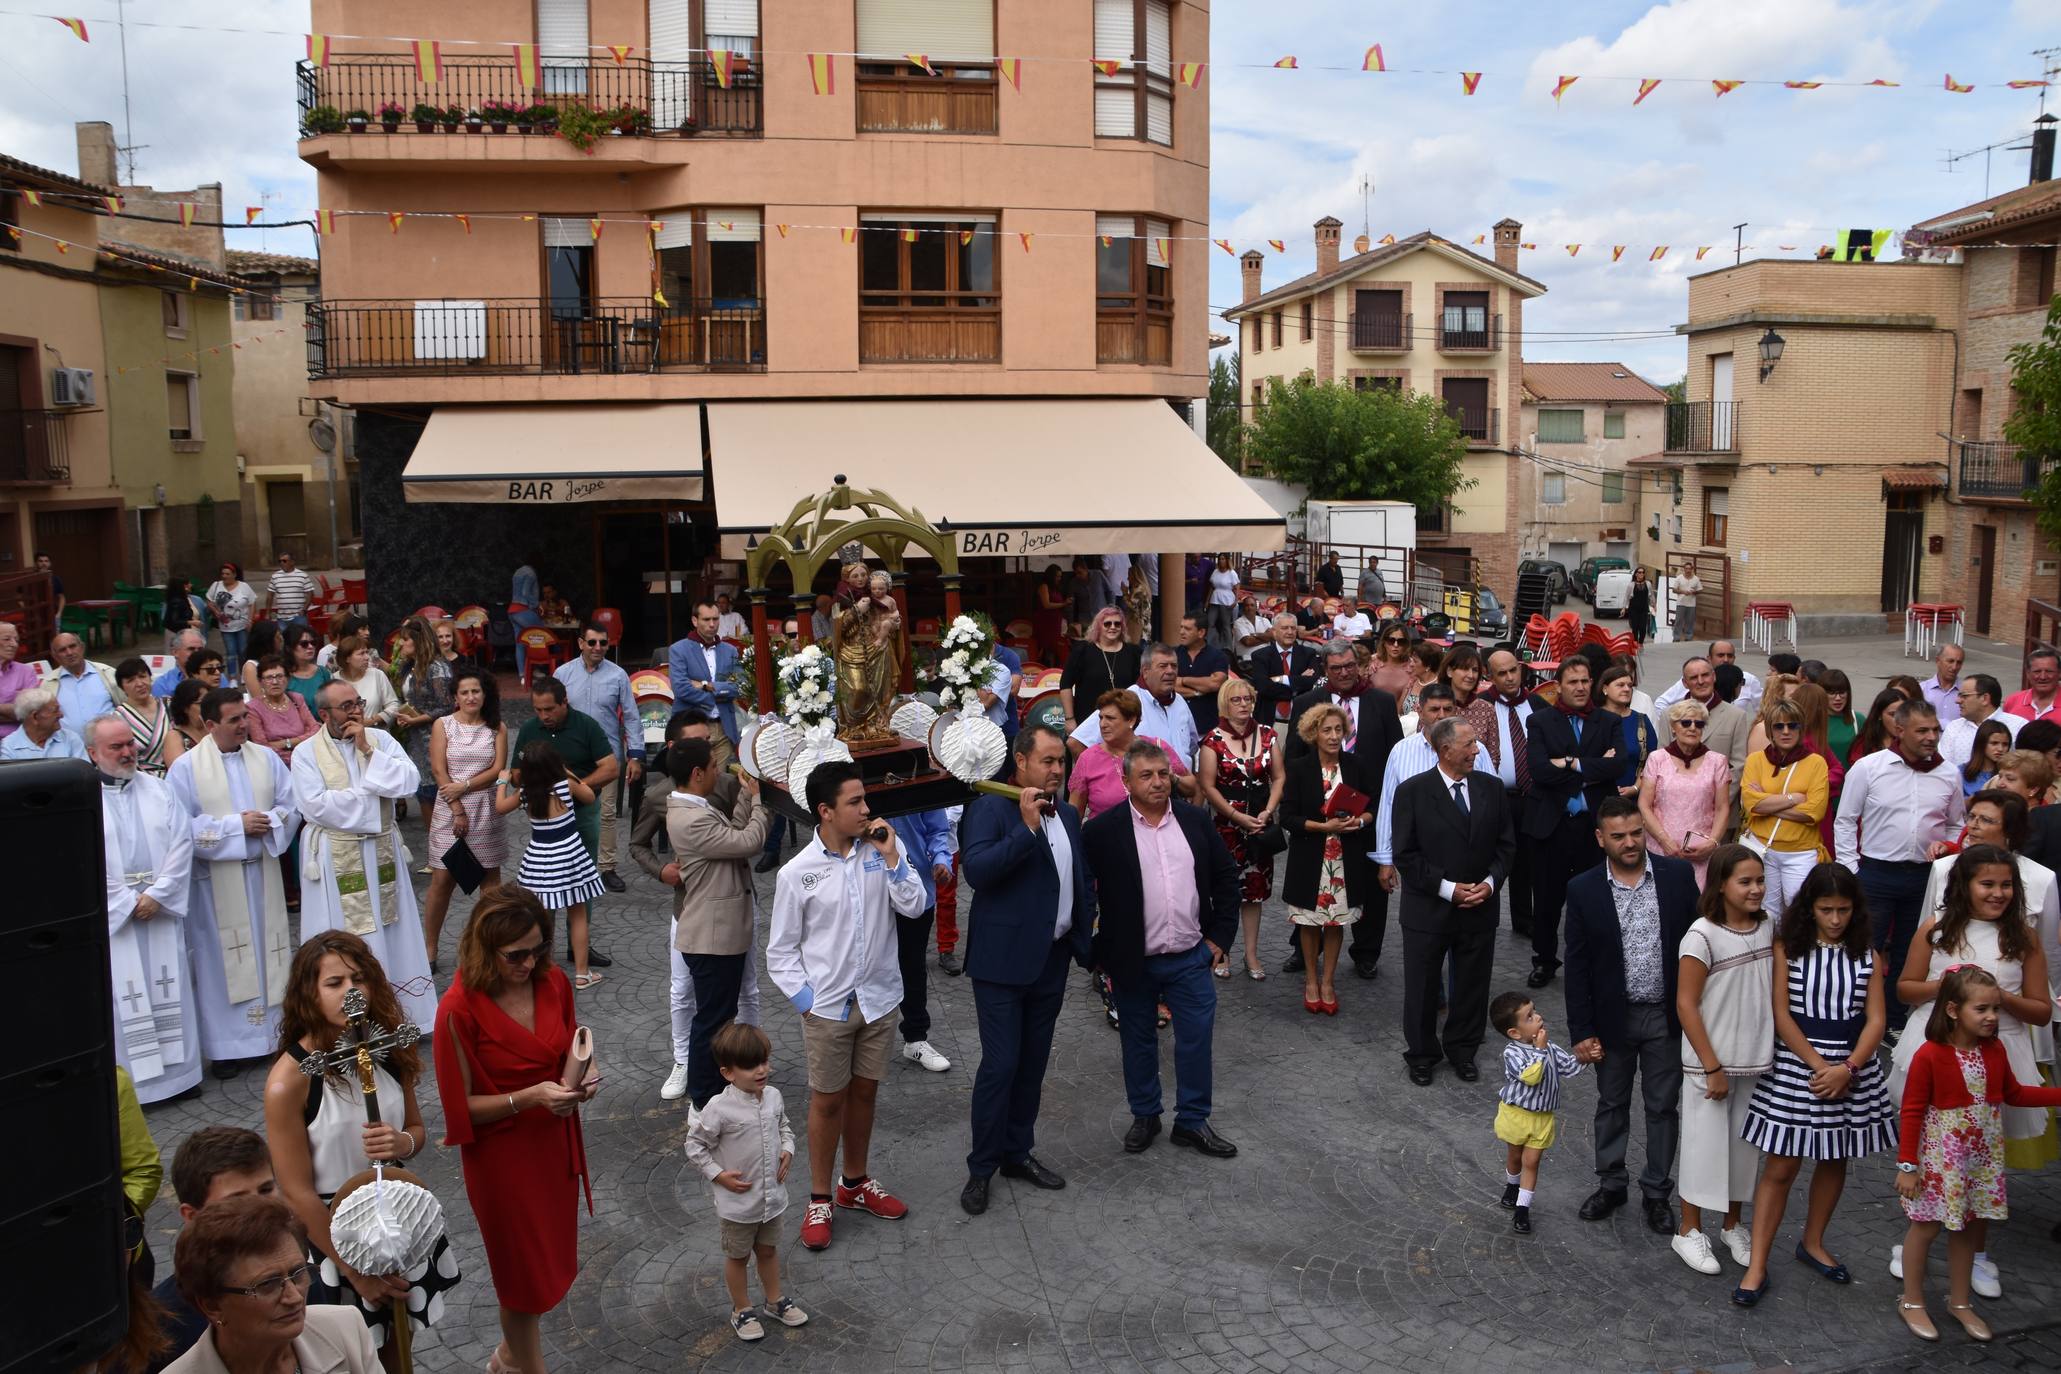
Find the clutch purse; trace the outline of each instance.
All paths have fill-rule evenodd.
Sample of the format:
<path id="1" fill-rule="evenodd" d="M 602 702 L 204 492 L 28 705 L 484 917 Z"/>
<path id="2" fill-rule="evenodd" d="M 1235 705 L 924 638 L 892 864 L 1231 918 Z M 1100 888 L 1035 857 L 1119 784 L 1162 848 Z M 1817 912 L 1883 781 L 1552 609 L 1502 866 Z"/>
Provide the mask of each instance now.
<path id="1" fill-rule="evenodd" d="M 562 1084 L 569 1089 L 579 1089 L 594 1073 L 594 1037 L 589 1027 L 582 1025 L 575 1028 L 563 1067 Z"/>
<path id="2" fill-rule="evenodd" d="M 1371 798 L 1359 790 L 1341 782 L 1334 788 L 1324 804 L 1322 815 L 1327 819 L 1360 815 L 1366 812 L 1371 804 Z"/>
<path id="3" fill-rule="evenodd" d="M 469 846 L 465 837 L 459 836 L 441 858 L 442 865 L 451 875 L 456 884 L 468 895 L 473 894 L 485 880 L 486 871 Z"/>

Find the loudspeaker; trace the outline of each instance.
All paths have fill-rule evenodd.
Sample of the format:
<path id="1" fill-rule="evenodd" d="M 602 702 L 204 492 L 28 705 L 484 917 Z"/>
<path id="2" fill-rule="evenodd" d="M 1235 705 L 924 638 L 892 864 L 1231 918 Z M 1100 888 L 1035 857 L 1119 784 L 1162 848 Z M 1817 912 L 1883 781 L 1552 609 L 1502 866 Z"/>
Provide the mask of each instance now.
<path id="1" fill-rule="evenodd" d="M 121 1183 L 100 796 L 96 773 L 81 761 L 57 760 L 0 764 L 0 871 L 8 875 L 10 897 L 0 904 L 0 966 L 7 974 L 0 1000 L 0 1166 L 0 1275 L 7 1276 L 7 1297 L 0 1305 L 0 1371 L 74 1371 L 112 1349 L 127 1328 L 127 1259 L 124 1244 L 125 1205 Z"/>

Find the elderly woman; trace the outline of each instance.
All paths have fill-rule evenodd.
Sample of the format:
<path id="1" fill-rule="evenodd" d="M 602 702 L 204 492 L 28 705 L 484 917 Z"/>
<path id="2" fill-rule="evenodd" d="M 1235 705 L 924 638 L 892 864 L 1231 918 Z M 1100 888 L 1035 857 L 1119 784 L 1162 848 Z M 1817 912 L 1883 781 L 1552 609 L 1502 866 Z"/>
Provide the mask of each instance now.
<path id="1" fill-rule="evenodd" d="M 1272 894 L 1274 855 L 1254 853 L 1248 839 L 1272 825 L 1280 806 L 1285 776 L 1274 726 L 1256 720 L 1257 692 L 1251 683 L 1233 676 L 1218 691 L 1219 723 L 1202 741 L 1197 756 L 1197 778 L 1202 798 L 1216 815 L 1218 832 L 1240 869 L 1241 919 L 1246 971 L 1254 981 L 1266 978 L 1257 949 L 1261 904 Z M 1228 951 L 1216 966 L 1217 977 L 1229 976 Z"/>
<path id="2" fill-rule="evenodd" d="M 14 700 L 20 729 L 0 740 L 0 759 L 13 760 L 46 758 L 85 758 L 84 747 L 79 735 L 62 727 L 60 706 L 55 690 L 38 687 L 21 692 Z"/>
<path id="3" fill-rule="evenodd" d="M 300 695 L 289 690 L 289 675 L 286 665 L 278 655 L 268 655 L 256 664 L 259 693 L 249 701 L 249 730 L 251 740 L 271 748 L 290 764 L 293 747 L 314 735 L 319 727 L 306 702 Z"/>
<path id="4" fill-rule="evenodd" d="M 1721 753 L 1708 749 L 1702 741 L 1708 713 L 1703 705 L 1689 698 L 1675 704 L 1668 712 L 1672 741 L 1663 749 L 1649 756 L 1640 785 L 1639 804 L 1650 852 L 1688 860 L 1694 866 L 1699 887 L 1704 883 L 1708 861 L 1729 819 L 1730 761 Z"/>
<path id="5" fill-rule="evenodd" d="M 2052 759 L 2042 751 L 2012 749 L 1999 762 L 1993 787 L 2011 792 L 2021 797 L 2030 809 L 2046 805 L 2055 775 Z"/>
<path id="6" fill-rule="evenodd" d="M 116 665 L 115 675 L 119 696 L 115 703 L 115 713 L 128 725 L 137 747 L 136 767 L 162 778 L 167 768 L 184 750 L 184 743 L 173 727 L 173 719 L 165 704 L 152 695 L 152 675 L 146 660 L 132 656 Z"/>
<path id="7" fill-rule="evenodd" d="M 35 666 L 18 660 L 20 645 L 20 629 L 14 622 L 0 621 L 0 740 L 19 728 L 15 703 L 20 693 L 41 686 L 41 674 Z"/>
<path id="8" fill-rule="evenodd" d="M 390 730 L 401 704 L 390 678 L 376 666 L 369 641 L 358 635 L 351 635 L 337 643 L 335 677 L 357 689 L 364 706 L 364 721 L 366 725 Z"/>
<path id="9" fill-rule="evenodd" d="M 312 1273 L 306 1259 L 306 1227 L 284 1203 L 271 1195 L 243 1194 L 212 1203 L 193 1213 L 180 1231 L 174 1254 L 179 1291 L 207 1323 L 201 1337 L 186 1353 L 166 1367 L 168 1374 L 280 1374 L 296 1370 L 372 1374 L 381 1368 L 370 1331 L 356 1312 L 339 1307 L 309 1307 L 307 1295 Z"/>
<path id="10" fill-rule="evenodd" d="M 1785 913 L 1811 870 L 1824 855 L 1820 827 L 1829 805 L 1829 769 L 1826 759 L 1806 736 L 1802 711 L 1793 701 L 1777 700 L 1762 713 L 1772 742 L 1746 756 L 1741 778 L 1742 843 L 1760 853 L 1765 869 L 1765 910 Z"/>
<path id="11" fill-rule="evenodd" d="M 1307 1013 L 1337 1014 L 1335 978 L 1345 927 L 1356 922 L 1376 880 L 1367 856 L 1372 812 L 1331 807 L 1335 795 L 1344 787 L 1369 797 L 1378 794 L 1380 781 L 1369 777 L 1357 757 L 1342 749 L 1349 722 L 1344 709 L 1324 702 L 1305 711 L 1295 729 L 1310 750 L 1288 763 L 1281 816 L 1290 840 L 1282 893 L 1302 946 L 1305 978 L 1304 1006 Z"/>
<path id="12" fill-rule="evenodd" d="M 1096 710 L 1103 696 L 1111 690 L 1125 690 L 1138 680 L 1141 664 L 1141 647 L 1124 639 L 1124 615 L 1118 607 L 1103 607 L 1092 621 L 1088 637 L 1074 642 L 1060 680 L 1060 694 L 1068 733 L 1078 726 L 1081 706 Z"/>
<path id="13" fill-rule="evenodd" d="M 1068 798 L 1085 819 L 1124 804 L 1128 796 L 1122 769 L 1123 755 L 1135 738 L 1142 712 L 1139 698 L 1129 690 L 1115 689 L 1105 691 L 1096 703 L 1101 733 L 1100 743 L 1087 746 L 1075 762 Z M 1175 749 L 1165 741 L 1145 736 L 1166 751 L 1182 798 L 1193 800 L 1197 792 L 1193 777 Z"/>

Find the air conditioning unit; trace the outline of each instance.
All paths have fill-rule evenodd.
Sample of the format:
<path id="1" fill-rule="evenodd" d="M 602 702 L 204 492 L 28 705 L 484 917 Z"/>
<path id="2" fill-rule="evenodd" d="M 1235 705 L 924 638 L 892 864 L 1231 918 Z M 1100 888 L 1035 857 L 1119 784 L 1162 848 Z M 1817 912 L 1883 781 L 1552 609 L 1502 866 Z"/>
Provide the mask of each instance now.
<path id="1" fill-rule="evenodd" d="M 60 367 L 53 370 L 53 405 L 60 407 L 88 406 L 95 403 L 95 378 L 92 370 Z"/>

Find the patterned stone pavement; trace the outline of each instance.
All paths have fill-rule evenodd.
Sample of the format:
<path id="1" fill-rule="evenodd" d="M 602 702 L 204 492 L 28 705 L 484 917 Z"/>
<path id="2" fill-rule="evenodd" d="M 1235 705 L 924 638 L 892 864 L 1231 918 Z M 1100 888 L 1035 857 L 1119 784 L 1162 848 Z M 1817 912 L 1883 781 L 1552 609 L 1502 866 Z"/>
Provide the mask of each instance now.
<path id="1" fill-rule="evenodd" d="M 1331 1371 L 1733 1369 L 2061 1368 L 2060 1290 L 2048 1228 L 2061 1218 L 2061 1173 L 2014 1177 L 2012 1221 L 1991 1233 L 2007 1296 L 1982 1307 L 2001 1339 L 1983 1350 L 1948 1327 L 1940 1347 L 1919 1348 L 1896 1320 L 1885 1256 L 1904 1228 L 1884 1161 L 1856 1168 L 1832 1238 L 1857 1280 L 1839 1288 L 1782 1259 L 1768 1300 L 1749 1313 L 1728 1305 L 1737 1267 L 1711 1279 L 1688 1271 L 1630 1209 L 1599 1225 L 1573 1215 L 1589 1189 L 1593 1079 L 1571 1083 L 1529 1237 L 1514 1236 L 1498 1203 L 1502 1149 L 1490 1132 L 1497 1083 L 1487 1056 L 1480 1083 L 1411 1087 L 1400 1060 L 1398 964 L 1371 983 L 1346 975 L 1336 1019 L 1304 1014 L 1298 977 L 1219 983 L 1214 1123 L 1242 1152 L 1226 1163 L 1158 1143 L 1141 1157 L 1121 1153 L 1125 1111 L 1117 1043 L 1082 975 L 1070 987 L 1047 1084 L 1037 1152 L 1070 1186 L 1047 1194 L 997 1178 L 989 1213 L 970 1219 L 957 1209 L 977 1041 L 968 982 L 932 974 L 933 1041 L 954 1063 L 943 1075 L 897 1060 L 882 1091 L 873 1170 L 913 1208 L 900 1224 L 840 1211 L 832 1249 L 811 1255 L 793 1241 L 806 1188 L 805 1159 L 791 1176 L 785 1279 L 815 1320 L 748 1349 L 731 1336 L 708 1191 L 682 1155 L 686 1106 L 657 1097 L 668 1065 L 665 891 L 628 867 L 629 893 L 600 902 L 595 937 L 617 964 L 580 1006 L 597 1035 L 609 1082 L 585 1113 L 596 1213 L 581 1223 L 582 1277 L 545 1327 L 556 1370 L 786 1369 L 863 1374 L 893 1370 Z M 422 1170 L 445 1204 L 466 1275 L 440 1327 L 416 1345 L 422 1370 L 480 1370 L 498 1338 L 495 1302 L 454 1151 L 432 1151 Z M 259 1073 L 224 1084 L 207 1077 L 201 1100 L 152 1109 L 148 1121 L 167 1160 L 188 1131 L 218 1121 L 261 1127 Z M 807 1102 L 797 1018 L 766 982 L 774 1074 L 800 1135 Z M 1521 986 L 1527 951 L 1505 932 L 1497 962 L 1498 986 Z M 168 1191 L 150 1216 L 154 1246 L 167 1258 L 178 1221 Z M 1281 959 L 1287 918 L 1270 902 L 1261 941 L 1271 970 Z M 461 898 L 446 929 L 442 966 L 449 969 L 468 903 Z M 1803 1205 L 1799 1186 L 1781 1244 L 1793 1246 Z M 421 1093 L 433 1134 L 442 1126 L 433 1090 Z M 1558 984 L 1542 1003 L 1559 1036 Z M 421 823 L 405 823 L 419 856 Z"/>

